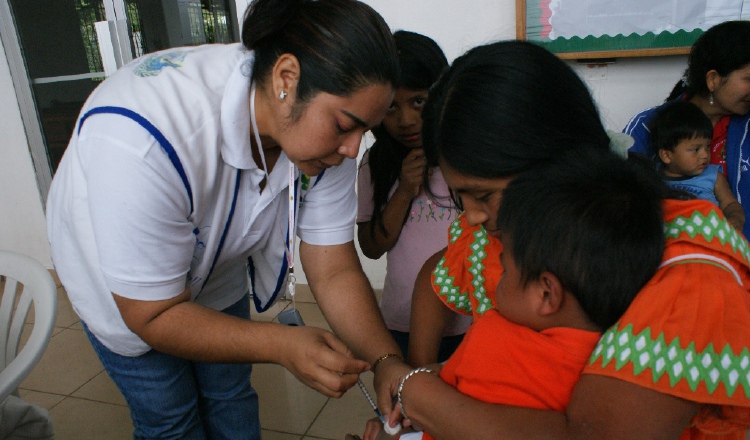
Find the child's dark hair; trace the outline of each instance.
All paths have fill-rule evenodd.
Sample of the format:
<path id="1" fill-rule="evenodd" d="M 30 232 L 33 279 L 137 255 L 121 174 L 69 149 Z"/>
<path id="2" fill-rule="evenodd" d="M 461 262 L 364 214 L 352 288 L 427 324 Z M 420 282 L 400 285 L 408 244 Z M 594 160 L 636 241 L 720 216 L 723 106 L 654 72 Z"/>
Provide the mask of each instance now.
<path id="1" fill-rule="evenodd" d="M 667 189 L 654 170 L 628 162 L 611 153 L 590 149 L 569 151 L 514 178 L 505 190 L 498 216 L 498 228 L 510 237 L 512 252 L 524 283 L 538 279 L 545 270 L 555 275 L 565 289 L 574 295 L 592 322 L 602 329 L 608 328 L 620 318 L 639 291 L 656 271 L 661 261 L 664 248 L 662 201 Z"/>
<path id="2" fill-rule="evenodd" d="M 657 111 L 654 117 L 647 125 L 651 135 L 651 140 L 656 156 L 659 161 L 659 150 L 673 151 L 676 146 L 682 141 L 697 138 L 704 138 L 711 139 L 713 135 L 713 126 L 709 118 L 696 106 L 689 101 L 681 100 L 676 100 L 667 103 Z"/>
<path id="3" fill-rule="evenodd" d="M 400 30 L 393 34 L 396 45 L 401 74 L 397 87 L 413 90 L 428 90 L 448 66 L 448 62 L 444 54 L 436 42 L 430 38 L 417 33 Z M 387 203 L 391 188 L 399 177 L 403 161 L 410 150 L 391 137 L 387 132 L 384 126 L 381 124 L 371 130 L 376 138 L 375 144 L 370 148 L 368 161 L 360 166 L 369 165 L 372 177 L 374 209 L 371 220 L 371 234 L 374 234 L 374 228 L 378 227 L 383 234 L 388 234 L 382 223 L 382 211 Z"/>

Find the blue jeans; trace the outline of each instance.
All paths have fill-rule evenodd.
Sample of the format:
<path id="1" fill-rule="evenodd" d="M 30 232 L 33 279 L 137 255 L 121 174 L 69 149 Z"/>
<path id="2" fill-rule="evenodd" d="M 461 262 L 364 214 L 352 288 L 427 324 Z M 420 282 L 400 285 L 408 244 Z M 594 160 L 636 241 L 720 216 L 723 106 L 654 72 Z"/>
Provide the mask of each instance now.
<path id="1" fill-rule="evenodd" d="M 83 324 L 84 329 L 103 365 L 126 399 L 131 412 L 135 439 L 261 439 L 258 400 L 257 394 L 250 384 L 252 364 L 226 364 L 193 362 L 153 350 L 136 357 L 121 356 L 107 349 Z M 249 295 L 223 311 L 228 314 L 249 319 Z"/>

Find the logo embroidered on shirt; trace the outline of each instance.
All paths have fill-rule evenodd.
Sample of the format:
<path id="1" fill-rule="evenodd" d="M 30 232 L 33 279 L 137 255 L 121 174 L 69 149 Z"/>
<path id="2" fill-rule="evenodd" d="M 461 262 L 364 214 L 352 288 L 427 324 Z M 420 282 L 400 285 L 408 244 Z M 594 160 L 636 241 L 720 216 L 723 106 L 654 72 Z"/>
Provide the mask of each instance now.
<path id="1" fill-rule="evenodd" d="M 171 67 L 178 68 L 182 66 L 187 53 L 183 51 L 170 51 L 170 52 L 154 54 L 146 57 L 135 69 L 134 74 L 141 77 L 157 76 L 165 67 Z"/>

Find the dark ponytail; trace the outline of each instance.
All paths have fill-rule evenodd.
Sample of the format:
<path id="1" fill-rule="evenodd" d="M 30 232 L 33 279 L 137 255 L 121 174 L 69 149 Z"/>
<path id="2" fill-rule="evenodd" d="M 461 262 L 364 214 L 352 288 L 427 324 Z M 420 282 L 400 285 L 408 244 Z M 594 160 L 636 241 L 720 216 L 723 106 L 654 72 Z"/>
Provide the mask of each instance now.
<path id="1" fill-rule="evenodd" d="M 242 41 L 245 47 L 253 51 L 259 45 L 261 41 L 267 38 L 273 38 L 275 33 L 286 25 L 297 12 L 305 0 L 286 0 L 284 1 L 255 1 L 250 4 L 245 13 L 242 32 Z"/>
<path id="2" fill-rule="evenodd" d="M 256 52 L 252 73 L 254 78 L 263 88 L 278 57 L 286 52 L 294 55 L 300 63 L 301 73 L 296 92 L 297 102 L 306 103 L 320 91 L 340 96 L 347 96 L 370 84 L 395 84 L 399 75 L 398 63 L 394 43 L 388 27 L 380 15 L 370 7 L 356 0 L 254 0 L 246 12 L 243 25 L 242 40 L 245 47 Z"/>
<path id="3" fill-rule="evenodd" d="M 687 83 L 685 78 L 683 77 L 676 83 L 666 99 L 665 98 L 665 103 L 676 99 L 682 95 L 687 92 Z"/>

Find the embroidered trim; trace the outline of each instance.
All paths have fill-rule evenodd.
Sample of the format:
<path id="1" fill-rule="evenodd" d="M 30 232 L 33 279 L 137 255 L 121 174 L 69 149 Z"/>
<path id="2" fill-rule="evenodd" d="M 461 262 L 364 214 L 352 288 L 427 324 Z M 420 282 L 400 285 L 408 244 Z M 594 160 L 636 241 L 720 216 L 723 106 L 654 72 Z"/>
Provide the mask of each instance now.
<path id="1" fill-rule="evenodd" d="M 472 252 L 468 259 L 470 263 L 469 272 L 473 275 L 471 284 L 474 288 L 473 297 L 477 300 L 478 306 L 474 313 L 481 315 L 493 307 L 491 301 L 486 295 L 484 271 L 485 267 L 483 262 L 487 255 L 484 248 L 490 243 L 484 228 L 480 228 L 473 233 L 474 241 L 470 246 Z M 435 285 L 439 286 L 439 294 L 447 304 L 453 305 L 456 311 L 472 312 L 472 305 L 470 301 L 469 292 L 462 292 L 455 282 L 455 277 L 449 276 L 449 270 L 445 265 L 446 259 L 442 258 L 438 263 L 433 273 Z M 449 230 L 450 242 L 453 243 L 464 233 L 460 218 L 452 223 Z"/>
<path id="2" fill-rule="evenodd" d="M 647 328 L 637 335 L 633 334 L 633 328 L 631 323 L 620 330 L 617 325 L 606 331 L 597 345 L 588 364 L 592 365 L 601 359 L 602 369 L 614 360 L 617 372 L 628 364 L 632 364 L 635 377 L 649 370 L 654 384 L 665 374 L 668 375 L 672 388 L 681 380 L 686 380 L 693 392 L 702 382 L 710 394 L 714 394 L 719 384 L 723 382 L 727 397 L 732 397 L 738 387 L 742 388 L 746 397 L 750 397 L 750 353 L 745 346 L 737 356 L 727 343 L 718 353 L 711 343 L 702 351 L 697 351 L 693 342 L 683 349 L 678 336 L 667 344 L 663 332 L 653 339 L 651 329 Z"/>
<path id="3" fill-rule="evenodd" d="M 442 297 L 447 304 L 452 305 L 456 311 L 463 311 L 466 313 L 471 313 L 472 309 L 468 295 L 462 293 L 455 285 L 455 278 L 448 275 L 448 269 L 445 265 L 445 258 L 442 258 L 438 263 L 433 273 L 435 285 L 439 286 L 439 290 L 438 294 Z"/>
<path id="4" fill-rule="evenodd" d="M 726 220 L 722 218 L 712 209 L 708 215 L 706 215 L 697 210 L 693 212 L 691 217 L 678 216 L 673 220 L 664 224 L 666 239 L 677 239 L 681 233 L 686 233 L 689 237 L 693 238 L 700 234 L 707 242 L 712 242 L 715 238 L 719 240 L 720 244 L 725 246 L 728 245 L 735 254 L 739 253 L 745 261 L 750 263 L 750 250 L 748 247 L 748 243 L 737 230 L 730 225 Z"/>
<path id="5" fill-rule="evenodd" d="M 474 312 L 479 315 L 483 315 L 488 310 L 492 308 L 491 300 L 486 296 L 485 282 L 486 280 L 483 273 L 485 267 L 483 262 L 487 255 L 484 248 L 490 243 L 484 228 L 480 228 L 474 233 L 475 241 L 470 247 L 473 253 L 469 256 L 469 260 L 472 264 L 468 271 L 473 275 L 472 284 L 474 287 L 474 291 L 473 295 L 478 304 L 477 308 Z"/>
<path id="6" fill-rule="evenodd" d="M 449 237 L 450 243 L 455 243 L 460 237 L 463 233 L 464 229 L 461 225 L 461 217 L 451 223 L 449 230 Z"/>
<path id="7" fill-rule="evenodd" d="M 453 232 L 453 228 L 455 223 L 455 219 L 461 212 L 452 207 L 445 207 L 428 199 L 426 200 L 418 200 L 412 203 L 408 219 L 409 222 L 428 222 L 432 220 L 436 222 L 445 220 L 446 221 L 454 219 L 451 223 L 451 228 L 449 232 Z M 449 238 L 451 242 L 456 241 L 461 234 L 456 235 L 450 234 Z M 460 221 L 458 227 L 460 231 Z"/>
<path id="8" fill-rule="evenodd" d="M 168 67 L 179 68 L 183 65 L 187 52 L 178 50 L 173 51 L 163 52 L 150 55 L 144 58 L 136 68 L 133 73 L 137 76 L 142 77 L 158 76 L 164 68 Z"/>

